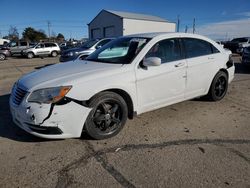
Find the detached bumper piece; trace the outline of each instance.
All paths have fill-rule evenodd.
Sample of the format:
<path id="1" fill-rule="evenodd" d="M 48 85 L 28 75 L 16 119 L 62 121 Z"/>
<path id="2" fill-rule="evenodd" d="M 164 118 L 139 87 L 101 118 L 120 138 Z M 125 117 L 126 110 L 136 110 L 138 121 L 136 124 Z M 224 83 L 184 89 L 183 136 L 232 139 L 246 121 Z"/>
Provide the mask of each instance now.
<path id="1" fill-rule="evenodd" d="M 43 126 L 35 125 L 29 123 L 25 123 L 31 130 L 37 133 L 49 135 L 59 135 L 63 134 L 63 132 L 60 128 L 56 127 L 47 127 Z"/>

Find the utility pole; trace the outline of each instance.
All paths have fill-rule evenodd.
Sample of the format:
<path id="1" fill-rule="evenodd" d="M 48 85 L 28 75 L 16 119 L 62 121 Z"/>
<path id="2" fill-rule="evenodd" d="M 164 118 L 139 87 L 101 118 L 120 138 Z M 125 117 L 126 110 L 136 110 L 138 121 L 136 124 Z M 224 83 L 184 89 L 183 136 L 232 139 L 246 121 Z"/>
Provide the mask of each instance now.
<path id="1" fill-rule="evenodd" d="M 189 32 L 188 31 L 188 26 L 186 25 L 185 29 L 185 33 Z"/>
<path id="2" fill-rule="evenodd" d="M 195 25 L 196 27 L 195 22 L 196 21 L 194 17 L 193 22 L 193 35 L 195 32 Z"/>
<path id="3" fill-rule="evenodd" d="M 180 22 L 180 17 L 179 19 L 180 16 L 178 14 L 177 19 L 177 32 L 179 32 Z"/>
<path id="4" fill-rule="evenodd" d="M 47 21 L 48 27 L 48 37 L 50 41 L 50 32 L 51 22 L 49 21 Z"/>

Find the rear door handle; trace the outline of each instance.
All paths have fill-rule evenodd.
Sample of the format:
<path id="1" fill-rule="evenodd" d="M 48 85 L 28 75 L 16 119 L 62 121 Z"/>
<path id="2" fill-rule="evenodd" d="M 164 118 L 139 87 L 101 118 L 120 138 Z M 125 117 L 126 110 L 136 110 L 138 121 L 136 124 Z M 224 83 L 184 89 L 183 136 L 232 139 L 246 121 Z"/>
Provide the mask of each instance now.
<path id="1" fill-rule="evenodd" d="M 177 64 L 175 64 L 175 67 L 180 67 L 185 65 L 185 62 L 181 62 Z"/>
<path id="2" fill-rule="evenodd" d="M 209 60 L 213 60 L 215 58 L 213 57 L 208 57 Z"/>

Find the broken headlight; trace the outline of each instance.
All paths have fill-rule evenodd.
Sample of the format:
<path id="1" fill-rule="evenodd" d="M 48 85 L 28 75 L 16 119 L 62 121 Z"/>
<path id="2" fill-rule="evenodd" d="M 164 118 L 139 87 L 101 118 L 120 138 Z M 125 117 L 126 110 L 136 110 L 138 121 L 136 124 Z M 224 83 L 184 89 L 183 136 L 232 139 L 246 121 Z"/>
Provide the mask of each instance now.
<path id="1" fill-rule="evenodd" d="M 49 104 L 50 103 L 55 103 L 61 100 L 69 91 L 72 87 L 73 86 L 60 86 L 62 87 L 57 87 L 41 89 L 33 91 L 28 98 L 28 102 L 43 103 Z"/>

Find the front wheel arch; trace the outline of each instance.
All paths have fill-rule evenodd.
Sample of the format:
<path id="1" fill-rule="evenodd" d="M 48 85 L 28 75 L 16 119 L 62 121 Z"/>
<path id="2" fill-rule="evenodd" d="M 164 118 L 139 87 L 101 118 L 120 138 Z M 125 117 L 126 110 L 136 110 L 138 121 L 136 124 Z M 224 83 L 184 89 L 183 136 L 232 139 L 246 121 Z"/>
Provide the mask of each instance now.
<path id="1" fill-rule="evenodd" d="M 130 95 L 128 94 L 129 93 L 121 89 L 113 88 L 114 89 L 109 89 L 101 91 L 97 93 L 89 99 L 86 103 L 88 104 L 90 100 L 98 95 L 103 92 L 107 92 L 106 91 L 115 93 L 121 96 L 125 101 L 127 105 L 128 109 L 128 117 L 129 119 L 133 119 L 135 114 L 134 108 L 134 104 L 132 99 Z"/>

